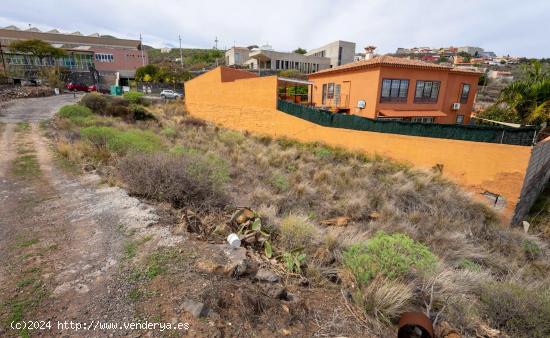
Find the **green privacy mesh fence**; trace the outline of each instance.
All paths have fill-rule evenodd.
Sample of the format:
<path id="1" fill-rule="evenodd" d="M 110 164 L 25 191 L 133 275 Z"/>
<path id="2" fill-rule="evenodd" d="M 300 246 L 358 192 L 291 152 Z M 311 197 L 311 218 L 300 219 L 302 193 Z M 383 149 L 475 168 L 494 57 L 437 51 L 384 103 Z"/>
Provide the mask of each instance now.
<path id="1" fill-rule="evenodd" d="M 319 110 L 285 101 L 278 100 L 277 109 L 281 111 L 316 124 L 328 127 L 340 128 L 364 131 L 368 131 L 416 136 L 495 143 L 530 146 L 533 142 L 534 136 L 536 132 L 536 128 L 506 128 L 485 126 L 438 124 L 430 124 L 413 122 L 395 121 L 376 120 L 354 115 L 336 114 L 327 111 Z"/>

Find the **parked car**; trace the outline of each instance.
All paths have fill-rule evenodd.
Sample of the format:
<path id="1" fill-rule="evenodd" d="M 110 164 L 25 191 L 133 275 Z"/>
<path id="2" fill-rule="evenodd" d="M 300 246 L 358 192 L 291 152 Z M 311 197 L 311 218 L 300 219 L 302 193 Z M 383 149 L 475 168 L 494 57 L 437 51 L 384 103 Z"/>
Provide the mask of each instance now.
<path id="1" fill-rule="evenodd" d="M 182 94 L 176 92 L 172 90 L 162 90 L 161 94 L 160 92 L 160 97 L 164 99 L 177 99 L 182 97 Z"/>
<path id="2" fill-rule="evenodd" d="M 70 82 L 65 85 L 65 88 L 69 90 L 70 91 L 83 91 L 88 92 L 97 91 L 97 89 L 96 85 L 89 85 L 79 84 Z"/>

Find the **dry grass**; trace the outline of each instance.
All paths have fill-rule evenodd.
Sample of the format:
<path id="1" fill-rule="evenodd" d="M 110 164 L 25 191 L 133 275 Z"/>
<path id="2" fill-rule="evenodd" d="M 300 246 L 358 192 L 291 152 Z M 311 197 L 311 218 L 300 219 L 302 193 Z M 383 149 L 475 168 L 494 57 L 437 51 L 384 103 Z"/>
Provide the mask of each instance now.
<path id="1" fill-rule="evenodd" d="M 279 242 L 282 248 L 289 251 L 302 249 L 308 246 L 314 246 L 318 236 L 318 231 L 315 225 L 309 220 L 307 216 L 290 214 L 281 220 L 279 228 Z"/>
<path id="2" fill-rule="evenodd" d="M 342 266 L 342 252 L 352 244 L 368 240 L 381 230 L 389 234 L 402 233 L 427 246 L 438 259 L 437 271 L 426 275 L 411 273 L 392 280 L 376 276 L 357 292 L 355 299 L 375 321 L 380 333 L 405 309 L 429 310 L 432 320 L 444 320 L 467 335 L 474 335 L 477 324 L 487 325 L 487 301 L 482 297 L 498 292 L 492 289 L 504 283 L 516 285 L 550 285 L 550 263 L 547 246 L 535 236 L 504 228 L 493 210 L 475 201 L 467 194 L 436 172 L 415 170 L 405 165 L 377 157 L 372 157 L 318 144 L 305 144 L 287 139 L 275 139 L 269 136 L 255 136 L 221 129 L 184 114 L 180 103 L 149 107 L 156 120 L 139 122 L 132 126 L 147 130 L 161 137 L 169 155 L 149 155 L 145 158 L 123 157 L 120 161 L 120 176 L 135 194 L 158 200 L 168 200 L 178 207 L 193 205 L 204 195 L 189 195 L 186 171 L 189 161 L 172 159 L 199 156 L 207 161 L 217 159 L 203 167 L 209 182 L 216 182 L 220 176 L 210 170 L 220 163 L 225 163 L 223 191 L 230 196 L 217 202 L 250 207 L 259 213 L 264 224 L 275 225 L 274 246 L 282 252 L 303 249 L 306 254 L 305 274 L 316 287 L 341 280 L 343 286 L 356 285 L 354 278 Z M 59 152 L 69 159 L 86 159 L 93 155 L 87 147 L 80 144 L 72 123 L 61 120 L 66 142 L 57 144 Z M 350 222 L 344 227 L 320 227 L 321 221 L 336 217 L 346 217 Z M 127 124 L 115 119 L 97 121 L 122 130 L 129 128 Z M 492 318 L 490 324 L 502 330 L 510 330 L 509 323 L 501 324 Z M 219 192 L 220 184 L 206 185 L 209 197 L 213 191 Z M 511 311 L 513 318 L 519 318 L 517 313 Z M 534 296 L 543 289 L 537 287 Z"/>
<path id="3" fill-rule="evenodd" d="M 410 307 L 414 294 L 412 285 L 389 279 L 379 277 L 374 279 L 369 285 L 357 292 L 354 296 L 356 303 L 362 305 L 366 313 L 370 315 L 380 322 L 388 324 L 397 318 Z"/>

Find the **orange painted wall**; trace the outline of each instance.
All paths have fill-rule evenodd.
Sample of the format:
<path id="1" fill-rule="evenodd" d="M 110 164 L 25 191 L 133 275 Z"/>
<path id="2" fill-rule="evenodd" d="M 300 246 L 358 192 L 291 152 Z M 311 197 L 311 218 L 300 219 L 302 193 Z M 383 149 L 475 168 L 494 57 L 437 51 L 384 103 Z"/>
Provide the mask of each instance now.
<path id="1" fill-rule="evenodd" d="M 249 72 L 223 67 L 219 67 L 185 83 L 186 101 L 189 104 L 204 104 L 219 105 L 231 107 L 251 107 L 276 109 L 277 76 L 259 77 Z"/>
<path id="2" fill-rule="evenodd" d="M 246 107 L 229 107 L 222 104 L 203 103 L 195 101 L 186 102 L 187 109 L 192 115 L 231 129 L 269 135 L 276 137 L 288 137 L 307 142 L 319 141 L 331 145 L 364 152 L 372 155 L 377 154 L 399 161 L 409 163 L 416 167 L 428 169 L 437 164 L 443 164 L 443 175 L 463 186 L 477 199 L 485 200 L 481 193 L 487 190 L 504 196 L 507 202 L 506 207 L 502 212 L 504 218 L 509 219 L 519 198 L 531 151 L 530 147 L 408 136 L 323 127 L 273 109 Z"/>
<path id="3" fill-rule="evenodd" d="M 448 116 L 436 118 L 436 123 L 455 123 L 457 112 L 451 109 L 452 103 L 459 102 L 462 83 L 469 83 L 471 87 L 468 103 L 462 105 L 458 113 L 465 115 L 465 124 L 469 121 L 474 101 L 479 75 L 475 74 L 467 74 L 451 72 L 447 70 L 438 70 L 416 69 L 400 67 L 388 67 L 384 66 L 352 71 L 323 74 L 316 74 L 310 77 L 310 81 L 314 82 L 312 99 L 315 106 L 322 106 L 322 84 L 331 83 L 340 84 L 344 89 L 344 82 L 349 80 L 351 89 L 349 102 L 350 112 L 364 117 L 375 118 L 378 111 L 383 109 L 392 110 L 433 110 L 445 112 Z M 381 103 L 380 98 L 383 78 L 398 79 L 409 79 L 407 102 L 403 103 Z M 437 103 L 414 103 L 416 80 L 432 80 L 441 82 Z M 363 100 L 367 103 L 365 109 L 356 108 L 358 100 Z M 334 102 L 330 100 L 325 103 L 326 106 L 333 106 Z"/>
<path id="4" fill-rule="evenodd" d="M 372 68 L 367 70 L 357 70 L 344 73 L 336 73 L 330 76 L 310 78 L 310 81 L 314 82 L 312 94 L 312 101 L 317 106 L 322 106 L 322 84 L 331 82 L 341 85 L 341 89 L 346 87 L 345 81 L 349 81 L 349 105 L 351 113 L 370 118 L 375 118 L 377 102 L 374 98 L 377 97 L 378 89 L 378 84 L 380 81 L 380 69 L 376 68 Z M 356 108 L 359 100 L 364 100 L 366 105 L 364 110 Z M 327 100 L 324 106 L 334 106 L 333 100 Z M 344 104 L 344 90 L 342 89 L 341 97 Z"/>
<path id="5" fill-rule="evenodd" d="M 420 137 L 323 127 L 276 110 L 276 96 L 277 80 L 276 76 L 243 78 L 221 83 L 224 68 L 217 68 L 186 83 L 186 109 L 193 115 L 231 129 L 270 135 L 276 137 L 284 136 L 307 142 L 316 141 L 357 151 L 362 151 L 372 155 L 377 154 L 399 161 L 409 163 L 417 167 L 428 169 L 437 164 L 442 164 L 444 175 L 472 192 L 474 197 L 483 200 L 481 193 L 487 190 L 504 196 L 507 202 L 506 207 L 502 212 L 503 218 L 510 218 L 518 201 L 531 153 L 531 147 Z M 375 97 L 379 97 L 378 86 L 372 86 L 376 82 L 365 80 L 364 73 L 359 80 L 364 81 L 365 87 L 357 86 L 351 88 L 352 95 L 361 95 L 361 88 L 369 93 L 376 91 Z M 378 71 L 368 73 L 367 79 L 376 79 L 379 75 Z M 234 72 L 228 73 L 226 78 L 237 78 L 239 74 Z"/>

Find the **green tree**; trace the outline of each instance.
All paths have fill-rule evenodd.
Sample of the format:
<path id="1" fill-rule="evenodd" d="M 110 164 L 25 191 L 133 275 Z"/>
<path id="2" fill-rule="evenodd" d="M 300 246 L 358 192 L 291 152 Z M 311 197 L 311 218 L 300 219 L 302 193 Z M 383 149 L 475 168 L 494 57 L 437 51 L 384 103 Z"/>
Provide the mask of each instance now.
<path id="1" fill-rule="evenodd" d="M 307 52 L 306 50 L 300 47 L 297 48 L 297 49 L 293 51 L 293 53 L 302 54 L 306 54 Z"/>
<path id="2" fill-rule="evenodd" d="M 541 62 L 535 61 L 524 70 L 525 78 L 515 81 L 511 83 L 501 91 L 498 104 L 503 104 L 518 117 L 519 121 L 523 125 L 530 123 L 535 124 L 541 123 L 549 119 L 550 115 L 550 74 L 547 70 L 543 68 Z"/>
<path id="3" fill-rule="evenodd" d="M 39 65 L 42 65 L 44 58 L 49 57 L 58 58 L 66 56 L 66 53 L 62 49 L 54 47 L 48 43 L 41 40 L 35 39 L 27 40 L 16 41 L 11 43 L 9 47 L 11 51 L 24 54 L 29 54 L 36 57 L 39 61 Z"/>
<path id="4" fill-rule="evenodd" d="M 137 68 L 136 70 L 135 77 L 137 81 L 144 81 L 146 74 L 150 79 L 154 79 L 159 71 L 159 67 L 155 65 L 150 64 L 145 66 Z"/>

